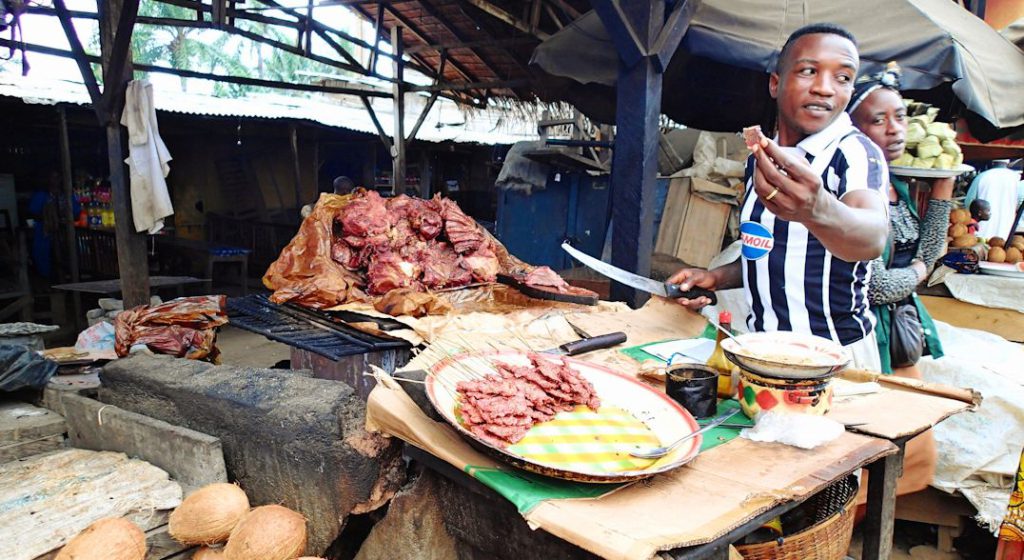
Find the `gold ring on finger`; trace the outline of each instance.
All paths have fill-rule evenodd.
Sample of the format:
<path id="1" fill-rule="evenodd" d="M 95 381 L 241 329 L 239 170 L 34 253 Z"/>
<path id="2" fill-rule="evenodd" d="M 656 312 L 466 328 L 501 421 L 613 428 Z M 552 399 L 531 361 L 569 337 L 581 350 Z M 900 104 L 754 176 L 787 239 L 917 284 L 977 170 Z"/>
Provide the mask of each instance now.
<path id="1" fill-rule="evenodd" d="M 772 192 L 768 194 L 765 198 L 766 201 L 770 201 L 779 193 L 779 189 L 778 188 L 774 188 Z"/>

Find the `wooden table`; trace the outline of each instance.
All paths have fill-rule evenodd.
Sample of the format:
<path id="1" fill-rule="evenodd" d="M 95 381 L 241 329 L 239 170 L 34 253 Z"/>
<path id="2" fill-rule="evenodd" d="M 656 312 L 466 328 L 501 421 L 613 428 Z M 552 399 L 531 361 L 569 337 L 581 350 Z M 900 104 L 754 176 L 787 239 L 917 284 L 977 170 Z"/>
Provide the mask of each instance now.
<path id="1" fill-rule="evenodd" d="M 843 448 L 847 450 L 841 457 L 818 461 L 815 452 L 795 453 L 804 457 L 797 463 L 777 464 L 767 471 L 765 465 L 771 461 L 752 461 L 755 451 L 767 454 L 792 452 L 777 444 L 763 444 L 742 439 L 736 439 L 702 453 L 697 464 L 697 469 L 712 470 L 719 465 L 729 465 L 753 479 L 772 480 L 785 477 L 791 469 L 807 473 L 795 486 L 803 490 L 792 490 L 793 499 L 783 501 L 749 518 L 740 517 L 737 508 L 706 508 L 710 511 L 725 511 L 723 520 L 731 529 L 707 543 L 665 551 L 663 555 L 677 560 L 728 559 L 730 546 L 771 520 L 795 508 L 814 495 L 822 488 L 866 467 L 870 473 L 868 484 L 868 513 L 863 526 L 864 541 L 862 558 L 866 560 L 885 560 L 891 555 L 895 500 L 895 482 L 902 470 L 902 444 L 856 434 L 845 434 Z M 428 452 L 407 443 L 405 450 L 406 456 L 451 482 L 455 488 L 448 490 L 463 498 L 459 503 L 468 504 L 475 500 L 483 500 L 487 506 L 475 504 L 470 518 L 497 517 L 486 521 L 513 531 L 527 528 L 527 522 L 504 497 L 467 474 Z M 419 385 L 406 384 L 406 391 L 428 415 L 432 414 Z M 476 527 L 452 528 L 473 546 L 487 546 L 472 542 Z M 592 559 L 592 553 L 579 549 L 577 554 L 567 555 L 566 560 Z M 694 477 L 694 484 L 699 486 L 707 480 L 701 477 Z M 414 372 L 402 372 L 397 375 L 404 378 L 409 373 L 416 379 Z M 540 538 L 537 542 L 538 548 L 549 544 Z M 694 486 L 694 494 L 707 489 Z M 529 530 L 518 537 L 529 539 Z M 459 517 L 445 523 L 459 524 Z M 695 504 L 678 504 L 682 509 Z M 780 493 L 792 489 L 779 488 Z"/>
<path id="2" fill-rule="evenodd" d="M 680 559 L 727 558 L 729 546 L 769 520 L 795 507 L 829 484 L 863 468 L 869 469 L 867 517 L 864 522 L 864 560 L 888 559 L 892 548 L 896 481 L 902 472 L 904 443 L 951 415 L 968 408 L 977 396 L 965 390 L 878 378 L 879 392 L 836 399 L 828 416 L 841 423 L 858 425 L 833 442 L 811 451 L 736 439 L 702 453 L 695 462 L 642 484 L 591 500 L 558 500 L 542 502 L 524 515 L 490 489 L 476 488 L 490 497 L 489 508 L 473 506 L 472 511 L 443 520 L 461 539 L 474 531 L 474 518 L 492 511 L 507 512 L 492 528 L 509 532 L 509 542 L 516 542 L 523 551 L 552 545 L 550 538 L 535 541 L 517 528 L 527 528 L 527 521 L 560 537 L 561 551 L 568 541 L 587 548 L 568 547 L 572 554 L 549 554 L 571 560 L 594 558 L 594 554 L 630 559 L 635 551 L 666 548 L 684 542 L 663 556 Z M 654 299 L 642 309 L 574 314 L 565 318 L 593 332 L 626 331 L 631 344 L 696 336 L 706 328 L 705 319 L 673 303 Z M 407 454 L 425 465 L 429 471 L 460 487 L 480 485 L 470 476 L 411 447 Z M 612 348 L 588 353 L 585 359 L 624 374 L 636 374 L 640 363 Z M 444 355 L 427 350 L 396 376 L 421 374 Z M 424 386 L 405 382 L 401 388 L 429 415 L 433 407 L 417 396 Z M 515 560 L 501 544 L 488 543 L 482 538 L 479 546 L 488 545 L 494 557 Z M 479 339 L 481 351 L 502 344 L 497 334 Z M 673 510 L 690 514 L 663 524 L 657 522 Z M 474 503 L 473 496 L 458 493 L 455 504 Z M 477 339 L 458 336 L 459 347 L 472 346 Z M 533 341 L 539 348 L 557 344 L 565 340 Z M 443 334 L 436 334 L 432 344 L 444 344 Z M 414 411 L 402 409 L 401 418 L 412 418 Z M 866 381 L 850 373 L 849 382 Z M 670 496 L 673 506 L 665 507 L 665 496 Z M 427 430 L 430 424 L 419 424 L 417 429 Z M 372 401 L 368 415 L 379 405 Z M 392 407 L 398 403 L 383 399 Z"/>
<path id="3" fill-rule="evenodd" d="M 997 335 L 1014 342 L 1024 343 L 1024 314 L 1014 309 L 991 307 L 979 301 L 974 302 L 957 299 L 945 282 L 928 287 L 922 286 L 917 290 L 921 300 L 933 318 L 957 327 L 981 330 Z M 992 281 L 998 281 L 1019 284 L 1020 288 L 1024 288 L 1024 280 L 1016 279 L 1007 279 L 982 275 L 957 275 L 950 276 L 954 280 L 961 280 L 968 278 L 970 282 L 982 282 L 990 285 Z"/>
<path id="4" fill-rule="evenodd" d="M 51 286 L 55 289 L 72 292 L 96 294 L 107 296 L 114 296 L 121 293 L 121 284 L 120 279 L 107 280 L 62 284 Z M 184 296 L 184 286 L 202 283 L 209 284 L 211 280 L 184 276 L 150 276 L 149 281 L 150 289 L 156 289 L 168 287 L 174 287 L 179 296 Z"/>
<path id="5" fill-rule="evenodd" d="M 211 279 L 212 283 L 215 265 L 226 263 L 238 263 L 240 267 L 241 286 L 243 295 L 247 294 L 247 286 L 249 250 L 240 248 L 228 254 L 221 253 L 216 246 L 202 241 L 165 235 L 156 235 L 152 237 L 158 254 L 166 252 L 182 254 L 189 258 L 196 258 L 205 262 L 205 277 Z"/>
<path id="6" fill-rule="evenodd" d="M 113 297 L 122 293 L 120 279 L 105 280 L 63 284 L 51 286 L 55 289 L 73 293 L 74 307 L 74 315 L 73 322 L 77 329 L 83 319 L 81 300 L 81 293 L 93 294 L 108 297 Z M 150 290 L 156 290 L 162 288 L 174 288 L 178 297 L 185 296 L 184 290 L 186 285 L 199 284 L 206 284 L 207 291 L 211 291 L 211 280 L 185 276 L 151 276 L 149 280 Z"/>

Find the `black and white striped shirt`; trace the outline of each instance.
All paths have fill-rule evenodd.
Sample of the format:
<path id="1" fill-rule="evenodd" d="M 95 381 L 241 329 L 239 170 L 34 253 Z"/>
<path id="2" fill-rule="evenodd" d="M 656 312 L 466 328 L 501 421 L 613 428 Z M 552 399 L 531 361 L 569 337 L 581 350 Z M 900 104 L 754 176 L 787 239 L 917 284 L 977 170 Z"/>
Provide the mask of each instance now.
<path id="1" fill-rule="evenodd" d="M 762 203 L 752 187 L 753 157 L 747 161 L 746 181 L 747 195 L 741 211 L 742 264 L 745 290 L 752 314 L 746 320 L 751 331 L 790 331 L 813 334 L 831 339 L 845 346 L 861 340 L 872 332 L 874 323 L 867 296 L 870 269 L 869 262 L 848 262 L 834 256 L 802 224 L 776 218 Z M 820 174 L 825 189 L 838 198 L 854 190 L 870 189 L 885 198 L 889 182 L 887 166 L 880 150 L 873 142 L 854 128 L 847 114 L 842 114 L 825 129 L 801 141 L 791 152 L 806 158 L 814 170 Z"/>

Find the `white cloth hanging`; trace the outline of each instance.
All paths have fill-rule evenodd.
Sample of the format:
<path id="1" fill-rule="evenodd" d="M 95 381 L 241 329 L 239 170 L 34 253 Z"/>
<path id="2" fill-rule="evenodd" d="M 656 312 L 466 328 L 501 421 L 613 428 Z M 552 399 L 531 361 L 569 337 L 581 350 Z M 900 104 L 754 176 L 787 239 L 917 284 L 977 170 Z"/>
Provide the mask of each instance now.
<path id="1" fill-rule="evenodd" d="M 170 170 L 168 163 L 172 158 L 159 134 L 153 98 L 152 85 L 146 80 L 135 80 L 128 83 L 121 124 L 128 128 L 129 146 L 129 157 L 125 160 L 130 170 L 131 199 L 134 224 L 137 231 L 155 234 L 164 227 L 163 219 L 174 213 L 165 178 Z"/>

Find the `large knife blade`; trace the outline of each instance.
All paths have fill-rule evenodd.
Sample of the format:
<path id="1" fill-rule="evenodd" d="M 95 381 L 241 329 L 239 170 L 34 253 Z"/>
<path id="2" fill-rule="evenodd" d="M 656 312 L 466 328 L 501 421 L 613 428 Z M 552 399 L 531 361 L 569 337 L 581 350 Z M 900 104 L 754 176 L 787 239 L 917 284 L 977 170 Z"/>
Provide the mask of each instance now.
<path id="1" fill-rule="evenodd" d="M 710 298 L 712 306 L 718 302 L 715 292 L 701 288 L 695 288 L 685 291 L 680 290 L 678 285 L 658 281 L 629 272 L 590 256 L 574 248 L 567 243 L 562 243 L 561 248 L 586 266 L 599 273 L 618 282 L 649 293 L 673 299 L 680 298 L 694 299 L 702 296 Z"/>
<path id="2" fill-rule="evenodd" d="M 600 349 L 607 348 L 620 344 L 626 341 L 628 336 L 623 332 L 616 332 L 585 338 L 566 343 L 558 347 L 542 351 L 544 353 L 559 355 L 575 356 L 584 353 Z"/>

